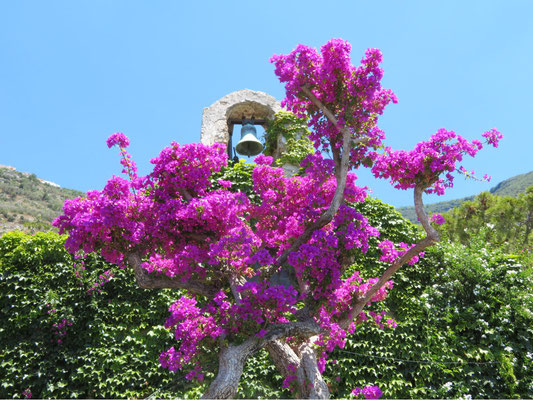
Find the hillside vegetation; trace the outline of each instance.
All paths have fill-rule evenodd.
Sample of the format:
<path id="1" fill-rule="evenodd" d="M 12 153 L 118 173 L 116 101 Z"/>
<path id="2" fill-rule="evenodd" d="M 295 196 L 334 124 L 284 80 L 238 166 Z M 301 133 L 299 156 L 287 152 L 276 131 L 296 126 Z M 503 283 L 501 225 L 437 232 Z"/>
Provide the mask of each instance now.
<path id="1" fill-rule="evenodd" d="M 490 193 L 495 195 L 502 196 L 510 196 L 517 197 L 517 194 L 524 193 L 526 188 L 533 185 L 533 171 L 525 174 L 518 175 L 503 181 L 498 184 L 490 190 Z"/>
<path id="2" fill-rule="evenodd" d="M 515 176 L 499 183 L 488 191 L 493 195 L 504 196 L 511 196 L 516 197 L 521 193 L 525 193 L 527 188 L 533 185 L 533 170 L 531 172 Z M 462 198 L 425 205 L 427 214 L 439 213 L 441 214 L 458 207 L 464 202 L 474 200 L 475 196 L 470 196 Z M 397 209 L 402 215 L 413 223 L 417 224 L 417 219 L 414 207 L 411 206 L 407 207 L 399 207 Z"/>
<path id="3" fill-rule="evenodd" d="M 517 197 L 509 196 L 499 196 L 484 192 L 477 196 L 471 201 L 465 201 L 458 207 L 443 214 L 446 223 L 438 228 L 447 240 L 467 245 L 476 237 L 480 239 L 488 246 L 499 248 L 508 253 L 532 252 L 533 248 L 533 184 L 523 193 L 519 193 Z"/>
<path id="4" fill-rule="evenodd" d="M 84 193 L 74 190 L 57 187 L 42 181 L 33 174 L 27 174 L 8 168 L 0 167 L 0 233 L 15 230 L 21 230 L 29 233 L 39 231 L 47 231 L 52 229 L 51 223 L 61 212 L 65 200 L 85 195 Z"/>

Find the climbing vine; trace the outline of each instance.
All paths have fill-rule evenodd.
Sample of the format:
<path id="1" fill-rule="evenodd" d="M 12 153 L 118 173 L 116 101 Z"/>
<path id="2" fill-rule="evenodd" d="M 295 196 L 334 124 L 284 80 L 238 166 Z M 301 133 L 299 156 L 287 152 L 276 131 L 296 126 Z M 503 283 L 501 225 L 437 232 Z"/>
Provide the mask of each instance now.
<path id="1" fill-rule="evenodd" d="M 279 136 L 282 135 L 285 140 L 285 150 L 276 161 L 278 165 L 290 164 L 298 166 L 303 159 L 308 155 L 314 153 L 314 148 L 312 143 L 308 137 L 310 132 L 308 128 L 306 119 L 298 117 L 294 113 L 286 111 L 279 111 L 268 124 L 265 137 L 265 146 L 264 155 L 274 156 L 277 149 Z"/>

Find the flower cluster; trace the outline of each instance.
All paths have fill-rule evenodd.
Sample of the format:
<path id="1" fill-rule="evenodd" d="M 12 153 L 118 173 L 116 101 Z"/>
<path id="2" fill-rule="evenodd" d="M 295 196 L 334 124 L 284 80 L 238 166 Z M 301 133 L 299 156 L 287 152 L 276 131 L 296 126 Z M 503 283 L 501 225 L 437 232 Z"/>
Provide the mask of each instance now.
<path id="1" fill-rule="evenodd" d="M 53 333 L 56 338 L 55 340 L 57 344 L 61 344 L 67 332 L 67 327 L 74 325 L 71 321 L 65 318 L 63 318 L 52 324 L 52 329 Z M 55 308 L 51 308 L 51 304 L 46 304 L 46 307 L 50 309 L 46 312 L 50 315 L 57 321 L 57 316 L 53 316 L 58 312 Z"/>
<path id="2" fill-rule="evenodd" d="M 384 154 L 374 155 L 374 163 L 372 170 L 374 176 L 390 180 L 394 187 L 405 190 L 420 185 L 429 193 L 444 194 L 446 188 L 452 187 L 454 178 L 452 174 L 457 168 L 456 163 L 462 161 L 464 155 L 475 156 L 478 151 L 484 147 L 480 140 L 474 140 L 470 143 L 461 136 L 452 131 L 441 129 L 428 140 L 418 143 L 412 151 L 395 150 L 387 147 Z M 488 143 L 496 147 L 502 136 L 497 130 L 493 129 L 481 135 L 487 138 Z M 439 177 L 445 172 L 445 178 Z"/>
<path id="3" fill-rule="evenodd" d="M 441 214 L 437 213 L 435 213 L 430 217 L 430 221 L 438 225 L 441 225 L 445 223 L 445 219 Z"/>
<path id="4" fill-rule="evenodd" d="M 182 297 L 172 305 L 169 310 L 170 314 L 165 323 L 167 329 L 173 328 L 175 338 L 180 342 L 180 347 L 176 350 L 174 346 L 165 352 L 161 353 L 159 360 L 162 366 L 172 371 L 180 370 L 186 364 L 194 364 L 193 373 L 187 375 L 187 379 L 192 379 L 203 380 L 203 374 L 200 373 L 201 368 L 195 358 L 198 354 L 199 350 L 199 343 L 207 338 L 215 339 L 225 332 L 217 325 L 213 316 L 205 316 L 202 309 L 197 306 L 197 301 L 193 298 Z"/>
<path id="5" fill-rule="evenodd" d="M 99 275 L 97 281 L 93 283 L 93 284 L 87 291 L 87 295 L 92 295 L 95 290 L 97 293 L 101 293 L 101 289 L 99 289 L 105 285 L 105 284 L 111 280 L 114 275 L 112 274 L 111 270 L 107 270 L 102 274 Z"/>
<path id="6" fill-rule="evenodd" d="M 383 394 L 381 390 L 380 390 L 378 386 L 366 386 L 362 389 L 358 387 L 352 390 L 351 394 L 356 397 L 364 396 L 365 399 L 379 399 L 382 395 Z"/>
<path id="7" fill-rule="evenodd" d="M 236 290 L 241 294 L 241 304 L 234 307 L 232 311 L 239 317 L 233 322 L 240 324 L 241 321 L 252 320 L 258 324 L 288 322 L 284 314 L 293 314 L 296 310 L 295 305 L 298 299 L 298 292 L 290 286 L 286 287 L 282 285 L 272 285 L 265 281 L 261 282 L 247 282 Z"/>
<path id="8" fill-rule="evenodd" d="M 152 198 L 163 202 L 171 199 L 188 198 L 186 192 L 192 197 L 205 194 L 207 189 L 211 186 L 210 181 L 211 175 L 219 171 L 227 162 L 226 148 L 223 144 L 217 143 L 212 146 L 207 146 L 200 144 L 193 144 L 181 145 L 172 141 L 171 146 L 164 148 L 158 157 L 152 159 L 151 162 L 154 166 L 153 172 L 148 176 L 153 188 Z"/>
<path id="9" fill-rule="evenodd" d="M 130 143 L 128 137 L 123 134 L 123 133 L 118 132 L 113 134 L 107 139 L 106 143 L 109 149 L 117 144 L 120 148 L 124 149 L 128 147 Z"/>
<path id="10" fill-rule="evenodd" d="M 486 139 L 488 144 L 492 145 L 493 147 L 497 148 L 499 144 L 499 142 L 503 137 L 503 136 L 500 132 L 493 128 L 491 130 L 483 133 L 482 136 Z"/>
<path id="11" fill-rule="evenodd" d="M 62 319 L 61 321 L 53 324 L 54 332 L 58 338 L 56 343 L 61 344 L 63 340 L 63 339 L 66 335 L 66 331 L 68 326 L 72 326 L 73 322 L 66 320 L 68 319 Z"/>
<path id="12" fill-rule="evenodd" d="M 297 368 L 295 364 L 291 363 L 287 366 L 288 371 L 292 374 L 287 375 L 283 381 L 282 383 L 282 387 L 285 388 L 290 388 L 292 387 L 292 383 L 296 380 L 296 374 Z"/>
<path id="13" fill-rule="evenodd" d="M 343 329 L 338 322 L 338 318 L 351 311 L 354 305 L 354 300 L 364 297 L 367 293 L 377 282 L 378 278 L 372 278 L 364 282 L 357 270 L 350 277 L 345 280 L 340 282 L 339 286 L 329 298 L 327 303 L 323 304 L 320 308 L 316 320 L 324 331 L 314 343 L 323 349 L 318 361 L 321 372 L 324 371 L 328 355 L 337 347 L 344 348 L 346 335 L 355 331 L 355 324 L 352 322 L 347 330 Z M 372 311 L 368 311 L 368 315 L 372 317 L 375 323 L 382 329 L 386 326 L 392 328 L 397 326 L 396 322 L 390 318 L 383 320 L 386 315 L 385 311 L 379 314 Z M 393 288 L 393 282 L 389 281 L 370 298 L 370 303 L 382 301 L 386 299 L 389 290 Z M 368 320 L 367 313 L 361 312 L 356 322 L 363 322 Z"/>
<path id="14" fill-rule="evenodd" d="M 339 39 L 333 39 L 321 47 L 320 53 L 308 46 L 298 45 L 289 55 L 274 55 L 270 61 L 275 64 L 275 72 L 281 82 L 285 82 L 286 96 L 281 105 L 303 117 L 309 117 L 309 124 L 313 129 L 310 138 L 317 148 L 330 146 L 339 149 L 342 144 L 341 128 L 349 129 L 354 137 L 368 136 L 367 146 L 361 147 L 352 154 L 358 158 L 355 162 L 362 159 L 366 153 L 366 148 L 379 146 L 384 136 L 382 130 L 376 129 L 377 115 L 382 114 L 385 106 L 391 102 L 397 103 L 397 98 L 391 90 L 382 88 L 380 83 L 384 72 L 379 66 L 382 61 L 382 55 L 379 49 L 368 49 L 361 61 L 361 65 L 357 67 L 353 66 L 350 59 L 351 45 L 346 41 Z M 338 124 L 324 118 L 323 113 L 303 90 L 308 90 L 326 107 L 335 113 Z"/>
<path id="15" fill-rule="evenodd" d="M 264 328 L 268 324 L 288 322 L 285 314 L 295 313 L 298 292 L 291 287 L 287 288 L 281 285 L 271 285 L 267 282 L 248 282 L 236 288 L 241 297 L 239 304 L 230 302 L 226 294 L 221 290 L 205 307 L 199 307 L 195 298 L 182 297 L 169 308 L 170 314 L 165 323 L 165 328 L 174 330 L 174 335 L 180 344 L 179 348 L 172 347 L 160 355 L 160 362 L 163 367 L 175 371 L 182 368 L 186 365 L 193 366 L 194 373 L 188 379 L 198 379 L 203 376 L 198 361 L 200 344 L 211 342 L 218 337 L 229 333 L 237 334 L 246 328 L 256 332 L 259 337 L 264 336 Z"/>
<path id="16" fill-rule="evenodd" d="M 359 317 L 361 322 L 372 321 L 375 325 L 381 329 L 390 328 L 395 328 L 398 326 L 396 321 L 392 318 L 387 318 L 388 314 L 386 311 L 382 311 L 379 313 L 373 311 L 369 311 L 365 313 L 361 313 Z"/>
<path id="17" fill-rule="evenodd" d="M 391 264 L 395 262 L 402 256 L 411 248 L 415 246 L 415 244 L 410 245 L 403 242 L 399 242 L 398 246 L 401 250 L 398 250 L 395 244 L 388 240 L 380 242 L 378 246 L 382 252 L 382 256 L 380 257 L 380 261 L 391 263 Z M 408 262 L 409 265 L 412 265 L 419 261 L 420 257 L 424 257 L 424 252 L 420 252 L 419 254 L 412 257 Z"/>

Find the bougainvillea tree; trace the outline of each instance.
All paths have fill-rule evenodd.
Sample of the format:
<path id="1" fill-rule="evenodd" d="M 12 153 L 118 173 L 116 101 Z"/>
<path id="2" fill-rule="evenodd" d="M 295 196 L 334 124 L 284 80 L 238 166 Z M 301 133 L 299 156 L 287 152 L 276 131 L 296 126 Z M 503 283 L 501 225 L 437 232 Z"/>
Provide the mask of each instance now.
<path id="1" fill-rule="evenodd" d="M 396 323 L 384 313 L 368 308 L 374 303 L 382 301 L 393 287 L 392 276 L 402 265 L 416 262 L 425 248 L 440 240 L 423 208 L 422 197 L 423 192 L 441 194 L 451 185 L 464 155 L 474 156 L 483 145 L 478 139 L 470 142 L 453 132 L 442 129 L 410 151 L 395 151 L 383 145 L 385 134 L 378 126 L 378 119 L 388 104 L 397 101 L 393 91 L 382 88 L 381 51 L 374 49 L 367 50 L 358 67 L 351 64 L 349 43 L 335 38 L 319 50 L 300 45 L 289 54 L 272 56 L 276 74 L 286 87 L 285 108 L 308 119 L 316 152 L 302 161 L 301 175 L 289 177 L 280 169 L 272 167 L 272 157 L 258 155 L 253 175 L 254 202 L 245 193 L 232 189 L 232 182 L 220 180 L 213 186 L 213 176 L 227 164 L 225 145 L 171 144 L 152 160 L 153 172 L 146 176 L 138 176 L 135 164 L 126 151 L 129 141 L 123 134 L 113 134 L 106 144 L 120 148 L 126 178 L 112 177 L 102 191 L 89 191 L 86 197 L 65 202 L 64 214 L 54 224 L 68 234 L 67 248 L 79 256 L 97 251 L 108 261 L 133 268 L 138 285 L 143 288 L 175 288 L 184 293 L 170 308 L 166 327 L 173 330 L 177 343 L 159 356 L 161 365 L 172 370 L 186 369 L 188 379 L 204 380 L 202 353 L 207 349 L 218 354 L 218 367 L 206 393 L 205 398 L 227 398 L 235 395 L 246 359 L 261 349 L 265 348 L 284 379 L 298 397 L 328 398 L 329 390 L 322 377 L 328 355 L 337 346 L 343 347 L 346 335 L 366 321 L 393 327 Z M 391 264 L 379 277 L 364 277 L 358 272 L 346 273 L 355 252 L 366 252 L 370 237 L 381 235 L 351 204 L 365 201 L 366 187 L 357 186 L 354 168 L 370 167 L 376 177 L 387 179 L 398 189 L 413 189 L 417 216 L 426 234 L 418 243 L 380 242 L 381 260 Z M 353 388 L 355 396 L 378 397 L 381 393 L 377 387 Z M 495 129 L 483 134 L 489 144 L 496 146 L 501 136 Z"/>

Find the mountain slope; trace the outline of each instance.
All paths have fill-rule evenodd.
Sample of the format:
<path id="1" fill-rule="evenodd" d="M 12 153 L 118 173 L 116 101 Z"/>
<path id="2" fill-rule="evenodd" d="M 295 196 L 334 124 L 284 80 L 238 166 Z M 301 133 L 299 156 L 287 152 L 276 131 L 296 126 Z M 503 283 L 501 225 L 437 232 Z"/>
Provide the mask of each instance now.
<path id="1" fill-rule="evenodd" d="M 490 193 L 501 196 L 511 196 L 516 197 L 520 193 L 524 193 L 526 188 L 533 185 L 533 170 L 531 172 L 519 175 L 508 179 L 501 182 L 491 189 L 490 188 Z"/>
<path id="2" fill-rule="evenodd" d="M 12 167 L 0 166 L 0 233 L 13 230 L 22 230 L 26 232 L 46 231 L 51 229 L 51 223 L 61 212 L 65 199 L 83 196 L 84 193 L 74 190 L 61 188 L 56 184 L 39 179 L 35 175 L 17 171 Z"/>
<path id="3" fill-rule="evenodd" d="M 520 193 L 524 193 L 528 187 L 533 185 L 533 170 L 531 172 L 515 176 L 499 183 L 494 188 L 490 189 L 490 193 L 501 196 L 511 196 L 515 197 Z M 459 206 L 462 202 L 474 200 L 475 195 L 453 200 L 440 202 L 426 205 L 425 209 L 428 214 L 437 213 L 442 213 Z M 397 209 L 402 215 L 413 223 L 417 223 L 417 219 L 414 207 L 410 206 L 411 207 L 399 207 Z"/>

